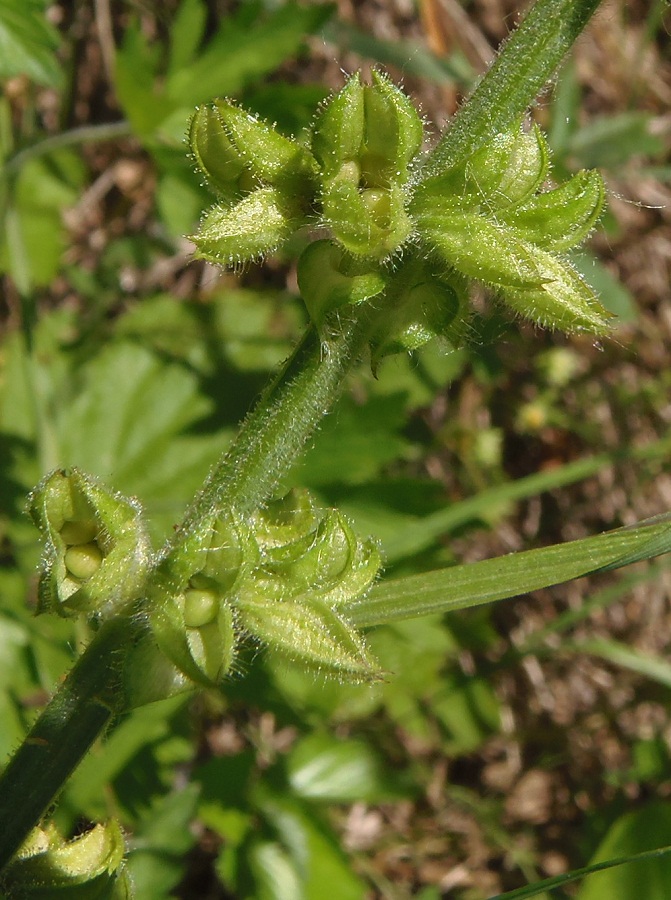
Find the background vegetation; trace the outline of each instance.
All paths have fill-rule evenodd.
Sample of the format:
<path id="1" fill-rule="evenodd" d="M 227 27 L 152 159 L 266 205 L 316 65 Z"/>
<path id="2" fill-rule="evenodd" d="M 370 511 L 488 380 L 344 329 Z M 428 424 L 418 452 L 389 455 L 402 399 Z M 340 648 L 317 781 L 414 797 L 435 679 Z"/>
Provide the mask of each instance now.
<path id="1" fill-rule="evenodd" d="M 67 622 L 34 619 L 38 537 L 23 512 L 27 491 L 55 465 L 76 464 L 142 500 L 163 539 L 276 364 L 285 357 L 305 322 L 292 268 L 282 256 L 233 276 L 190 261 L 189 234 L 208 201 L 185 154 L 184 127 L 194 106 L 220 94 L 236 97 L 292 135 L 304 128 L 317 101 L 354 69 L 382 63 L 421 104 L 428 119 L 443 123 L 515 20 L 519 5 L 508 0 L 356 2 L 64 2 L 5 0 L 0 5 L 0 98 L 2 330 L 0 357 L 0 757 L 14 749 L 87 635 Z M 129 863 L 140 898 L 453 898 L 476 900 L 591 861 L 671 843 L 671 753 L 668 566 L 664 559 L 617 575 L 604 575 L 466 613 L 419 619 L 374 630 L 370 646 L 393 678 L 379 687 L 347 687 L 315 680 L 258 656 L 224 692 L 164 701 L 125 718 L 79 768 L 54 811 L 59 828 L 72 834 L 97 820 L 116 815 L 129 834 Z M 408 573 L 585 536 L 663 512 L 671 505 L 668 457 L 671 440 L 669 147 L 671 79 L 666 2 L 608 0 L 534 115 L 550 135 L 557 175 L 596 165 L 606 176 L 611 201 L 604 228 L 578 263 L 622 323 L 609 341 L 554 335 L 515 323 L 482 296 L 466 347 L 447 355 L 435 348 L 384 362 L 375 379 L 363 368 L 290 479 L 350 514 L 361 532 L 381 537 L 389 573 Z M 571 893 L 583 900 L 667 897 L 671 863 L 662 861 L 596 876 Z"/>

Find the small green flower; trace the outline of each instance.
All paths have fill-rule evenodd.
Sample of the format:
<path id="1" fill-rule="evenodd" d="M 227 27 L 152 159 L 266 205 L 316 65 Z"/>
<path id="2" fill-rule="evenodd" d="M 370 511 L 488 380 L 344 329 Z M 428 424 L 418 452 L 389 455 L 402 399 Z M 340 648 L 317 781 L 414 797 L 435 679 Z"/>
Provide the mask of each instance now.
<path id="1" fill-rule="evenodd" d="M 138 502 L 107 489 L 93 478 L 76 469 L 52 471 L 33 491 L 30 498 L 30 513 L 45 539 L 46 547 L 39 588 L 38 612 L 54 612 L 62 616 L 72 616 L 81 613 L 107 614 L 139 596 L 151 561 L 151 549 Z"/>
<path id="2" fill-rule="evenodd" d="M 220 100 L 195 112 L 190 125 L 189 141 L 193 158 L 209 185 L 220 198 L 220 202 L 204 214 L 198 231 L 192 238 L 201 257 L 220 264 L 233 266 L 262 256 L 277 249 L 292 233 L 306 223 L 317 188 L 316 165 L 309 151 L 298 143 L 283 136 L 273 128 L 228 101 Z"/>
<path id="3" fill-rule="evenodd" d="M 366 257 L 383 258 L 396 251 L 412 233 L 412 222 L 406 211 L 407 192 L 405 187 L 410 177 L 410 165 L 421 147 L 423 136 L 421 120 L 409 99 L 384 76 L 374 70 L 371 85 L 363 85 L 358 75 L 354 75 L 342 90 L 319 113 L 312 130 L 312 151 L 321 167 L 322 188 L 321 199 L 323 220 L 338 241 L 353 254 Z"/>
<path id="4" fill-rule="evenodd" d="M 161 650 L 176 667 L 193 682 L 206 686 L 217 686 L 233 668 L 237 645 L 235 621 L 232 599 L 257 559 L 258 551 L 250 529 L 232 514 L 224 518 L 212 514 L 205 517 L 178 547 L 162 560 L 153 576 L 149 594 L 149 616 L 154 636 Z"/>
<path id="5" fill-rule="evenodd" d="M 596 172 L 581 172 L 556 189 L 538 192 L 548 172 L 549 148 L 537 127 L 528 133 L 521 130 L 499 136 L 466 161 L 420 184 L 410 206 L 422 242 L 447 265 L 463 275 L 487 283 L 512 310 L 546 327 L 603 334 L 608 330 L 610 316 L 568 260 L 559 254 L 581 243 L 592 230 L 603 209 L 605 193 L 602 179 Z"/>
<path id="6" fill-rule="evenodd" d="M 240 640 L 247 637 L 262 643 L 271 650 L 312 669 L 350 681 L 372 680 L 380 675 L 358 632 L 346 620 L 338 608 L 366 593 L 380 569 L 379 549 L 373 541 L 359 541 L 346 519 L 335 510 L 319 511 L 306 491 L 294 491 L 252 516 L 245 524 L 237 516 L 205 518 L 159 565 L 149 590 L 149 620 L 158 647 L 182 675 L 199 685 L 218 686 L 232 672 Z"/>

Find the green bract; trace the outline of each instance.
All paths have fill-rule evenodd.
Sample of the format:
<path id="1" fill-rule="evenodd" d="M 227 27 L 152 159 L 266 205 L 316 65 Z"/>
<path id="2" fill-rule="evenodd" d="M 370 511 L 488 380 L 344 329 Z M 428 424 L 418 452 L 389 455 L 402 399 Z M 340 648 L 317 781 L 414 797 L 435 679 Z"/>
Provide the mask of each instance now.
<path id="1" fill-rule="evenodd" d="M 105 825 L 96 825 L 93 829 L 69 842 L 64 841 L 52 825 L 45 829 L 34 828 L 3 876 L 3 888 L 8 897 L 35 898 L 45 900 L 129 900 L 133 896 L 130 883 L 123 867 L 124 843 L 123 836 L 117 823 L 112 821 Z"/>
<path id="2" fill-rule="evenodd" d="M 44 478 L 30 496 L 30 513 L 45 537 L 45 551 L 39 588 L 38 612 L 54 612 L 62 616 L 90 613 L 106 614 L 139 596 L 151 558 L 150 547 L 138 501 L 109 490 L 91 477 L 76 469 L 55 471 Z"/>
<path id="3" fill-rule="evenodd" d="M 311 242 L 298 262 L 298 282 L 311 319 L 326 340 L 338 327 L 338 309 L 368 303 L 390 311 L 383 328 L 378 328 L 372 340 L 374 360 L 393 352 L 416 349 L 436 336 L 456 345 L 464 336 L 468 315 L 467 280 L 482 281 L 515 312 L 549 328 L 600 334 L 608 330 L 610 316 L 563 254 L 587 238 L 604 207 L 604 182 L 596 172 L 579 172 L 563 184 L 547 190 L 550 150 L 537 125 L 527 131 L 519 124 L 496 136 L 474 154 L 423 178 L 419 154 L 423 139 L 422 121 L 408 98 L 383 75 L 373 71 L 371 84 L 364 84 L 357 73 L 317 113 L 306 144 L 287 137 L 225 100 L 197 110 L 189 130 L 193 157 L 220 201 L 206 213 L 194 238 L 200 257 L 229 266 L 257 258 L 283 244 L 298 229 L 311 224 L 328 230 L 331 239 Z"/>

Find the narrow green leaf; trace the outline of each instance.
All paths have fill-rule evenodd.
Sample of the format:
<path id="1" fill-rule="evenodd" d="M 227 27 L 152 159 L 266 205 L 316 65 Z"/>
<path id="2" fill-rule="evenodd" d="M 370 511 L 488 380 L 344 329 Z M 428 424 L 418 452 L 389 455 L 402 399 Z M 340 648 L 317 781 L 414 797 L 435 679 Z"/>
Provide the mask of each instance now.
<path id="1" fill-rule="evenodd" d="M 671 853 L 671 845 L 654 850 L 647 851 L 629 856 L 613 859 L 591 865 L 515 890 L 494 896 L 489 900 L 528 900 L 545 892 L 576 881 L 588 875 L 638 861 L 659 859 Z M 646 896 L 638 894 L 639 897 Z"/>
<path id="2" fill-rule="evenodd" d="M 653 680 L 665 687 L 671 688 L 671 663 L 661 657 L 629 647 L 617 641 L 609 639 L 596 639 L 562 643 L 562 650 L 567 650 L 594 655 Z"/>
<path id="3" fill-rule="evenodd" d="M 439 539 L 467 523 L 480 519 L 487 522 L 491 522 L 493 510 L 502 516 L 508 504 L 571 484 L 592 476 L 608 466 L 629 460 L 635 460 L 642 463 L 667 457 L 671 449 L 671 442 L 666 438 L 641 447 L 624 448 L 615 452 L 605 453 L 577 460 L 560 467 L 536 473 L 517 480 L 482 491 L 476 495 L 450 505 L 420 519 L 411 519 L 405 527 L 396 527 L 393 534 L 383 540 L 383 555 L 388 564 L 414 555 L 434 545 Z"/>
<path id="4" fill-rule="evenodd" d="M 612 569 L 671 551 L 671 516 L 662 516 L 628 528 L 619 529 L 596 536 L 547 548 L 531 550 L 470 564 L 384 582 L 375 586 L 368 596 L 347 608 L 348 619 L 358 628 L 416 616 L 471 607 L 511 597 L 569 580 Z"/>

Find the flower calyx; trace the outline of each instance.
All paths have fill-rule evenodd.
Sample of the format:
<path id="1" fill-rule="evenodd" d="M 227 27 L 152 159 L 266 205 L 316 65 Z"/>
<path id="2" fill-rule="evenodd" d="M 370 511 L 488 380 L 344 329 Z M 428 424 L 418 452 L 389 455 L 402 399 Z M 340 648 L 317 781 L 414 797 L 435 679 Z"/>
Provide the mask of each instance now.
<path id="1" fill-rule="evenodd" d="M 188 137 L 193 158 L 211 188 L 219 196 L 219 202 L 204 214 L 197 233 L 192 236 L 198 256 L 223 265 L 236 265 L 274 251 L 297 229 L 306 223 L 317 184 L 315 163 L 309 152 L 298 142 L 285 137 L 269 125 L 226 100 L 219 100 L 208 106 L 199 108 L 192 118 Z"/>
<path id="2" fill-rule="evenodd" d="M 250 529 L 232 513 L 226 516 L 208 515 L 158 564 L 149 592 L 149 617 L 152 630 L 159 647 L 177 669 L 193 682 L 205 686 L 218 686 L 230 672 L 234 664 L 237 647 L 237 632 L 232 599 L 246 575 L 256 562 L 258 552 Z"/>
<path id="3" fill-rule="evenodd" d="M 156 642 L 170 662 L 192 682 L 205 686 L 219 686 L 233 671 L 240 643 L 247 637 L 307 669 L 354 682 L 373 680 L 381 676 L 363 641 L 341 610 L 346 604 L 363 595 L 374 581 L 381 563 L 376 543 L 358 540 L 347 520 L 335 510 L 320 511 L 306 492 L 295 491 L 245 521 L 232 514 L 227 519 L 207 517 L 159 563 L 149 593 L 149 619 Z"/>
<path id="4" fill-rule="evenodd" d="M 48 900 L 131 900 L 133 893 L 123 862 L 124 852 L 124 839 L 118 824 L 113 820 L 103 825 L 99 824 L 84 834 L 68 842 L 63 839 L 52 825 L 33 830 L 2 875 L 2 887 L 7 896 Z"/>
<path id="5" fill-rule="evenodd" d="M 46 476 L 30 495 L 29 512 L 46 540 L 38 595 L 38 613 L 51 612 L 67 617 L 83 613 L 105 616 L 139 597 L 151 560 L 151 550 L 139 502 L 110 490 L 93 478 L 77 469 L 66 470 L 58 469 Z"/>
<path id="6" fill-rule="evenodd" d="M 322 215 L 325 223 L 339 242 L 352 254 L 379 259 L 387 257 L 400 248 L 413 231 L 413 224 L 406 210 L 411 164 L 421 148 L 423 137 L 422 122 L 409 98 L 386 77 L 374 69 L 370 85 L 363 84 L 358 74 L 353 75 L 342 90 L 322 108 L 312 128 L 312 151 L 320 166 Z"/>
<path id="7" fill-rule="evenodd" d="M 562 253 L 581 243 L 593 229 L 604 207 L 605 187 L 599 173 L 582 171 L 555 189 L 541 190 L 548 173 L 549 150 L 541 132 L 535 125 L 528 133 L 520 127 L 496 137 L 472 157 L 420 183 L 410 204 L 422 242 L 434 256 L 467 278 L 485 282 L 513 310 L 545 327 L 602 334 L 608 330 L 610 315 Z"/>
<path id="8" fill-rule="evenodd" d="M 348 621 L 342 610 L 348 602 L 366 593 L 377 575 L 381 561 L 378 545 L 371 540 L 359 541 L 347 520 L 336 510 L 318 510 L 306 491 L 293 491 L 255 516 L 254 527 L 261 553 L 260 563 L 236 600 L 241 626 L 250 637 L 262 642 L 272 651 L 310 670 L 353 683 L 379 680 L 382 674 L 360 635 Z"/>

